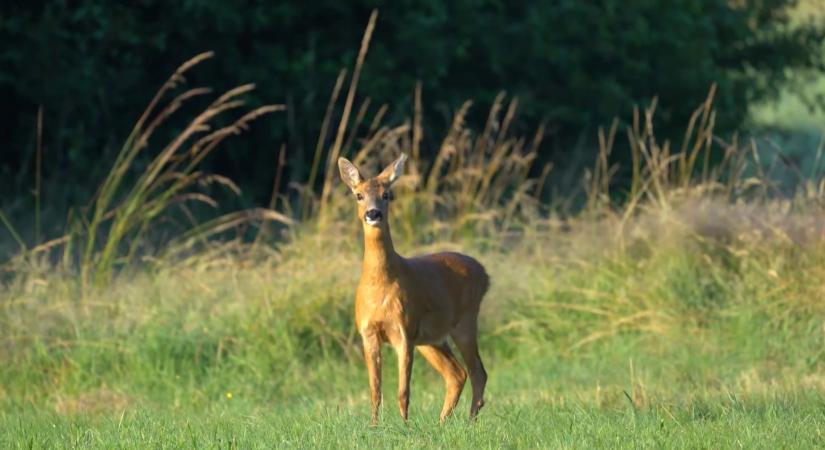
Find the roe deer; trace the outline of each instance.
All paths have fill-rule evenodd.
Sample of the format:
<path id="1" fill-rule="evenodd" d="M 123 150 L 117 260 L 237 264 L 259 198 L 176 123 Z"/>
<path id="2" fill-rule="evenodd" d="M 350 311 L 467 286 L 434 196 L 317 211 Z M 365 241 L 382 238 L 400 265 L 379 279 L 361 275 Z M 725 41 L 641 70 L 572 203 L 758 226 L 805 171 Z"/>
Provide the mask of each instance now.
<path id="1" fill-rule="evenodd" d="M 411 258 L 400 257 L 394 250 L 388 222 L 389 217 L 390 187 L 400 174 L 407 155 L 402 154 L 375 178 L 363 179 L 357 167 L 345 158 L 338 158 L 339 173 L 356 198 L 358 217 L 362 223 L 365 243 L 363 265 L 355 303 L 355 323 L 362 338 L 371 394 L 371 418 L 373 424 L 377 423 L 381 396 L 381 368 L 380 345 L 389 342 L 397 354 L 399 371 L 398 402 L 402 419 L 407 419 L 414 346 L 443 377 L 446 387 L 446 394 L 440 417 L 442 423 L 455 408 L 467 378 L 466 372 L 452 352 L 446 338 L 450 336 L 462 355 L 469 373 L 473 394 L 469 417 L 473 420 L 484 403 L 483 397 L 487 376 L 478 351 L 477 338 L 477 322 L 481 301 L 489 286 L 489 278 L 483 266 L 473 258 L 459 253 L 445 252 Z"/>

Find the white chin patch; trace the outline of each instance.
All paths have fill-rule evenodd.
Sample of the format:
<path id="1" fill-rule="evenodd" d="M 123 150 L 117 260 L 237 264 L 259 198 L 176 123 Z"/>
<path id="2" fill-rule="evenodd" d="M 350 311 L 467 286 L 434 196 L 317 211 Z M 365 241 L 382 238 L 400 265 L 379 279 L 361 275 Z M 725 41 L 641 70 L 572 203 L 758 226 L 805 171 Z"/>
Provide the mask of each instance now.
<path id="1" fill-rule="evenodd" d="M 381 220 L 376 220 L 368 219 L 367 217 L 366 222 L 367 224 L 371 226 L 379 226 L 381 222 Z"/>

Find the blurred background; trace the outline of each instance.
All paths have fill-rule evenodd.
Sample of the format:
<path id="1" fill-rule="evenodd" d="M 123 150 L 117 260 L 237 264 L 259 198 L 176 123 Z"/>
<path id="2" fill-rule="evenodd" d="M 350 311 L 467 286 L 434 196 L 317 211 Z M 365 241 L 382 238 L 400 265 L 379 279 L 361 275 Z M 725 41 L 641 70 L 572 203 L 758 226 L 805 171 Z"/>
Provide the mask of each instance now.
<path id="1" fill-rule="evenodd" d="M 266 117 L 205 160 L 203 168 L 235 180 L 243 194 L 230 200 L 231 206 L 265 206 L 270 198 L 282 145 L 286 162 L 280 183 L 307 182 L 316 146 L 330 146 L 336 133 L 320 134 L 326 109 L 341 70 L 350 76 L 371 9 L 379 8 L 380 16 L 361 75 L 349 126 L 362 135 L 376 118 L 383 124 L 398 125 L 414 116 L 416 84 L 420 83 L 422 158 L 432 160 L 457 111 L 467 99 L 474 101 L 466 118 L 470 128 L 481 129 L 497 94 L 518 99 L 517 113 L 509 129 L 524 134 L 544 125 L 536 172 L 548 161 L 555 166 L 543 196 L 567 194 L 578 188 L 582 168 L 590 164 L 598 150 L 596 130 L 618 119 L 621 129 L 631 121 L 634 106 L 646 107 L 657 96 L 657 134 L 678 144 L 690 116 L 715 84 L 716 134 L 728 138 L 736 131 L 779 141 L 789 164 L 808 165 L 819 139 L 823 118 L 825 9 L 819 0 L 749 0 L 543 1 L 511 2 L 484 0 L 437 1 L 231 1 L 212 0 L 112 2 L 59 0 L 42 2 L 4 2 L 0 7 L 0 130 L 0 206 L 26 234 L 32 229 L 35 180 L 42 177 L 40 197 L 44 216 L 53 215 L 45 235 L 62 234 L 68 209 L 88 203 L 151 97 L 179 64 L 202 51 L 213 50 L 217 56 L 187 76 L 189 86 L 209 85 L 218 90 L 253 82 L 258 88 L 247 96 L 248 105 L 284 104 L 287 111 Z M 156 136 L 173 137 L 186 123 L 175 118 Z M 343 101 L 336 102 L 328 129 L 337 129 Z M 630 152 L 616 151 L 611 158 L 626 164 Z M 614 182 L 628 183 L 620 171 Z M 344 153 L 358 149 L 357 140 Z M 144 151 L 137 163 L 151 157 Z M 617 146 L 627 148 L 622 137 Z M 42 127 L 38 134 L 38 110 Z"/>

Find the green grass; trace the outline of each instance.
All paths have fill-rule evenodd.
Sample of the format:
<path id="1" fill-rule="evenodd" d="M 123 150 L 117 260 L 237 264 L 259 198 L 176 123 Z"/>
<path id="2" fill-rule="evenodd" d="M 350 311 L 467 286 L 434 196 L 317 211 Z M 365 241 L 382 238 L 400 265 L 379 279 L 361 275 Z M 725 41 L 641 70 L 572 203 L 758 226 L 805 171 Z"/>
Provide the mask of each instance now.
<path id="1" fill-rule="evenodd" d="M 0 415 L 0 423 L 8 435 L 0 434 L 0 444 L 5 448 L 48 448 L 53 447 L 102 448 L 389 448 L 675 448 L 812 448 L 824 445 L 822 401 L 775 398 L 745 403 L 733 398 L 724 401 L 645 411 L 606 411 L 579 405 L 557 406 L 541 401 L 508 401 L 492 408 L 473 425 L 454 419 L 442 426 L 435 425 L 431 419 L 414 417 L 407 424 L 390 420 L 375 427 L 367 425 L 367 417 L 333 405 L 294 404 L 253 413 L 242 407 L 225 406 L 214 411 L 181 415 L 143 410 L 127 410 L 121 415 L 99 418 L 69 418 L 41 412 Z M 418 410 L 437 413 L 435 402 Z"/>

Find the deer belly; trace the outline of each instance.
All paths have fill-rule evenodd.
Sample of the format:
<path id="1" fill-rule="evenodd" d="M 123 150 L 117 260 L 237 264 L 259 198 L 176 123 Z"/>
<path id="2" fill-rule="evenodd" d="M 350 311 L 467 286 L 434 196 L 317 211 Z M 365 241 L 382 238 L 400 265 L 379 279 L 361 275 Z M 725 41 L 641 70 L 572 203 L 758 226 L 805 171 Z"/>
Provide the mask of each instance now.
<path id="1" fill-rule="evenodd" d="M 429 344 L 439 344 L 444 342 L 447 338 L 452 327 L 449 319 L 443 315 L 434 313 L 424 316 L 418 323 L 413 337 L 413 341 L 416 345 Z"/>

